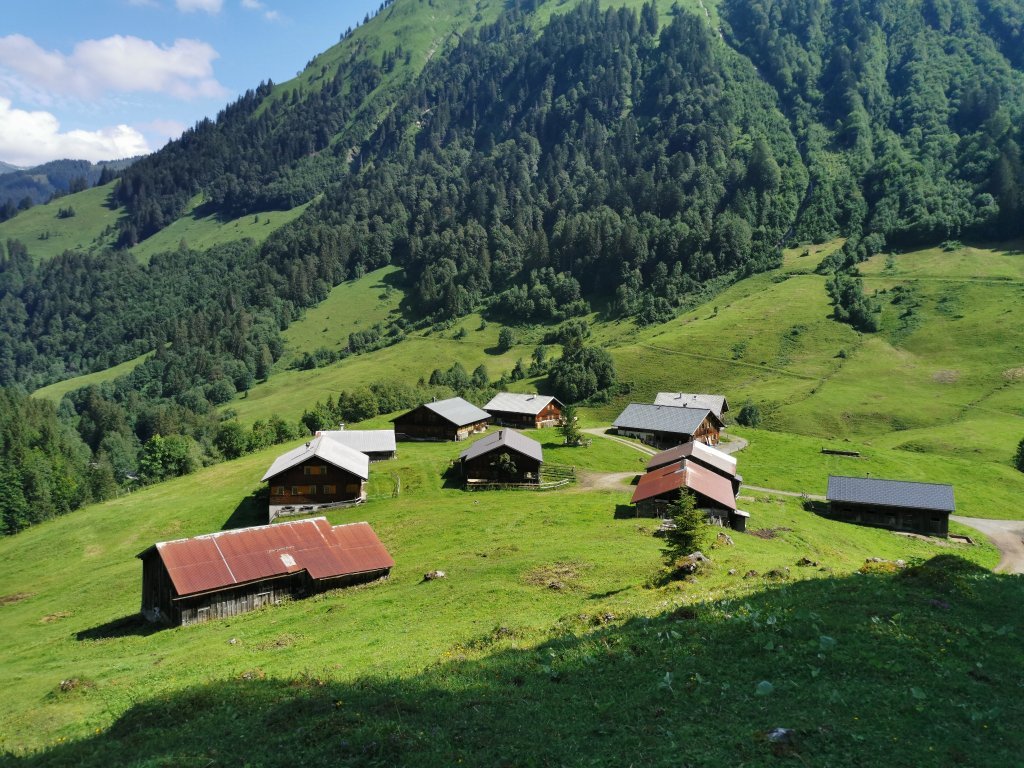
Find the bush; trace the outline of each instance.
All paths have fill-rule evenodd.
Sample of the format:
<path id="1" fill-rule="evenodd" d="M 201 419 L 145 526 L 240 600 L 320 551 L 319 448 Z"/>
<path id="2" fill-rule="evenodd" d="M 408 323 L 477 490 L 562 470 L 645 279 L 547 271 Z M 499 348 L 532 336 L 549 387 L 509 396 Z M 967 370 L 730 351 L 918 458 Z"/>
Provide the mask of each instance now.
<path id="1" fill-rule="evenodd" d="M 1024 439 L 1022 439 L 1018 445 L 1018 446 L 1015 458 L 1015 466 L 1019 471 L 1024 472 Z"/>
<path id="2" fill-rule="evenodd" d="M 758 406 L 752 402 L 748 401 L 741 409 L 737 417 L 737 422 L 743 426 L 755 428 L 761 424 L 762 420 L 762 416 Z"/>

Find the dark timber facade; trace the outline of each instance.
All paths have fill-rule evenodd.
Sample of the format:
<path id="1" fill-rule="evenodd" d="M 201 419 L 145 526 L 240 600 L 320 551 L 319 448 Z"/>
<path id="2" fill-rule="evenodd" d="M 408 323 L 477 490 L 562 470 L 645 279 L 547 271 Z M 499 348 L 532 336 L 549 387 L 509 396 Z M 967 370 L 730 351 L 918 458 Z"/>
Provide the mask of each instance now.
<path id="1" fill-rule="evenodd" d="M 947 537 L 949 516 L 955 509 L 952 485 L 948 485 L 865 478 L 830 476 L 827 495 L 830 515 L 839 520 L 864 525 L 940 537 Z"/>

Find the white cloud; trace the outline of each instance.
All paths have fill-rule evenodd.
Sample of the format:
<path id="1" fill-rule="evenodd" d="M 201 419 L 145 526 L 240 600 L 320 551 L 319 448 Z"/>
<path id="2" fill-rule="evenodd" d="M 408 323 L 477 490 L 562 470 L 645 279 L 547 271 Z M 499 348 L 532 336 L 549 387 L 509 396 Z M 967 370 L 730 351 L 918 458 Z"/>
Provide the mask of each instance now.
<path id="1" fill-rule="evenodd" d="M 269 21 L 277 21 L 281 18 L 280 13 L 276 10 L 268 10 L 265 4 L 260 0 L 241 0 L 240 4 L 242 8 L 252 11 L 261 11 L 264 18 Z"/>
<path id="2" fill-rule="evenodd" d="M 223 0 L 176 0 L 177 7 L 180 11 L 188 13 L 198 11 L 203 11 L 210 14 L 216 14 L 221 11 L 223 4 Z"/>
<path id="3" fill-rule="evenodd" d="M 171 140 L 179 138 L 188 127 L 183 123 L 173 120 L 167 120 L 157 119 L 138 126 L 151 140 L 151 146 L 161 146 Z"/>
<path id="4" fill-rule="evenodd" d="M 61 133 L 59 121 L 50 112 L 13 109 L 10 100 L 0 97 L 0 158 L 15 165 L 30 166 L 58 158 L 86 159 L 95 162 L 149 153 L 150 148 L 142 134 L 136 129 L 124 124 L 94 131 L 76 130 Z"/>
<path id="5" fill-rule="evenodd" d="M 160 46 L 153 42 L 132 36 L 115 35 L 101 40 L 89 40 L 78 43 L 70 55 L 43 49 L 30 38 L 16 34 L 0 38 L 0 67 L 16 73 L 33 87 L 49 93 L 69 94 L 84 98 L 91 98 L 108 91 L 127 92 L 147 91 L 168 94 L 181 99 L 224 97 L 227 92 L 214 77 L 212 63 L 219 55 L 209 44 L 197 40 L 177 39 L 172 46 Z"/>

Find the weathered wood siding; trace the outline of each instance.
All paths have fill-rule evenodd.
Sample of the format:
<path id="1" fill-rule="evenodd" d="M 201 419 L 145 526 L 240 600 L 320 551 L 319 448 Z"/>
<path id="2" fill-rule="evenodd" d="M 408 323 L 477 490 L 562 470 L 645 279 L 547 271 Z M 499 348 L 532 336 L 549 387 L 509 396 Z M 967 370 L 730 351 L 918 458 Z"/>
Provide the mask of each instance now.
<path id="1" fill-rule="evenodd" d="M 654 447 L 666 449 L 692 441 L 697 441 L 709 445 L 717 445 L 720 441 L 720 430 L 716 422 L 709 417 L 704 420 L 692 434 L 651 430 L 636 429 L 625 427 L 616 428 L 617 434 L 638 439 Z"/>
<path id="2" fill-rule="evenodd" d="M 149 621 L 161 623 L 175 623 L 175 609 L 172 601 L 173 587 L 170 577 L 157 551 L 153 549 L 142 560 L 143 571 L 141 612 Z"/>
<path id="3" fill-rule="evenodd" d="M 364 481 L 355 475 L 331 465 L 316 457 L 311 457 L 309 460 L 270 479 L 269 484 L 269 505 L 288 505 L 321 504 L 354 500 L 362 497 L 364 493 Z"/>
<path id="4" fill-rule="evenodd" d="M 837 519 L 847 522 L 876 527 L 942 537 L 948 537 L 949 513 L 931 510 L 910 509 L 898 507 L 872 506 L 832 501 L 829 506 L 831 515 Z"/>
<path id="5" fill-rule="evenodd" d="M 537 415 L 502 411 L 491 411 L 492 417 L 497 424 L 521 429 L 540 428 L 557 425 L 561 417 L 561 409 L 557 403 L 551 402 Z"/>
<path id="6" fill-rule="evenodd" d="M 265 606 L 278 604 L 285 599 L 301 596 L 309 591 L 307 584 L 309 580 L 305 572 L 237 586 L 229 589 L 197 596 L 181 598 L 175 601 L 177 609 L 178 624 L 185 625 L 200 623 L 210 620 L 227 618 Z"/>
<path id="7" fill-rule="evenodd" d="M 462 462 L 464 477 L 470 481 L 481 481 L 501 483 L 539 483 L 541 462 L 505 448 L 496 448 L 486 453 Z M 490 465 L 497 460 L 501 453 L 508 453 L 516 464 L 517 472 L 515 476 L 511 476 L 500 474 Z"/>
<path id="8" fill-rule="evenodd" d="M 406 439 L 421 440 L 452 441 L 461 441 L 478 432 L 486 431 L 488 420 L 483 420 L 459 427 L 444 419 L 433 411 L 423 405 L 394 419 L 396 436 Z"/>

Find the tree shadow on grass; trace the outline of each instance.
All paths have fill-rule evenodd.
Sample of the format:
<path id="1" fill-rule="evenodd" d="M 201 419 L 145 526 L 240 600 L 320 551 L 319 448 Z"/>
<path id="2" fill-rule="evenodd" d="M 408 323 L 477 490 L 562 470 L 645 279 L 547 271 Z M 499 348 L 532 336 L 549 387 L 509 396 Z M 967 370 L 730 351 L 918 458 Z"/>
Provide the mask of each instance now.
<path id="1" fill-rule="evenodd" d="M 134 636 L 148 636 L 161 630 L 165 626 L 147 621 L 142 615 L 137 613 L 128 615 L 76 633 L 75 638 L 80 641 L 101 640 Z"/>
<path id="2" fill-rule="evenodd" d="M 555 635 L 537 648 L 507 629 L 462 639 L 419 674 L 364 677 L 340 683 L 329 665 L 284 680 L 265 677 L 253 655 L 250 668 L 221 680 L 156 695 L 127 709 L 104 731 L 0 762 L 18 766 L 205 765 L 475 766 L 882 765 L 1015 765 L 1024 751 L 1019 676 L 996 671 L 1022 668 L 1024 656 L 1012 626 L 1024 597 L 1024 580 L 988 572 L 947 554 L 896 575 L 865 575 L 799 580 L 719 602 L 679 604 L 679 592 L 672 590 L 664 614 L 609 624 L 600 605 L 593 615 L 574 615 L 559 621 Z M 769 736 L 777 728 L 791 729 L 778 741 Z"/>
<path id="3" fill-rule="evenodd" d="M 465 490 L 466 486 L 466 482 L 461 465 L 457 460 L 446 469 L 442 475 L 443 482 L 442 487 L 445 489 Z"/>

